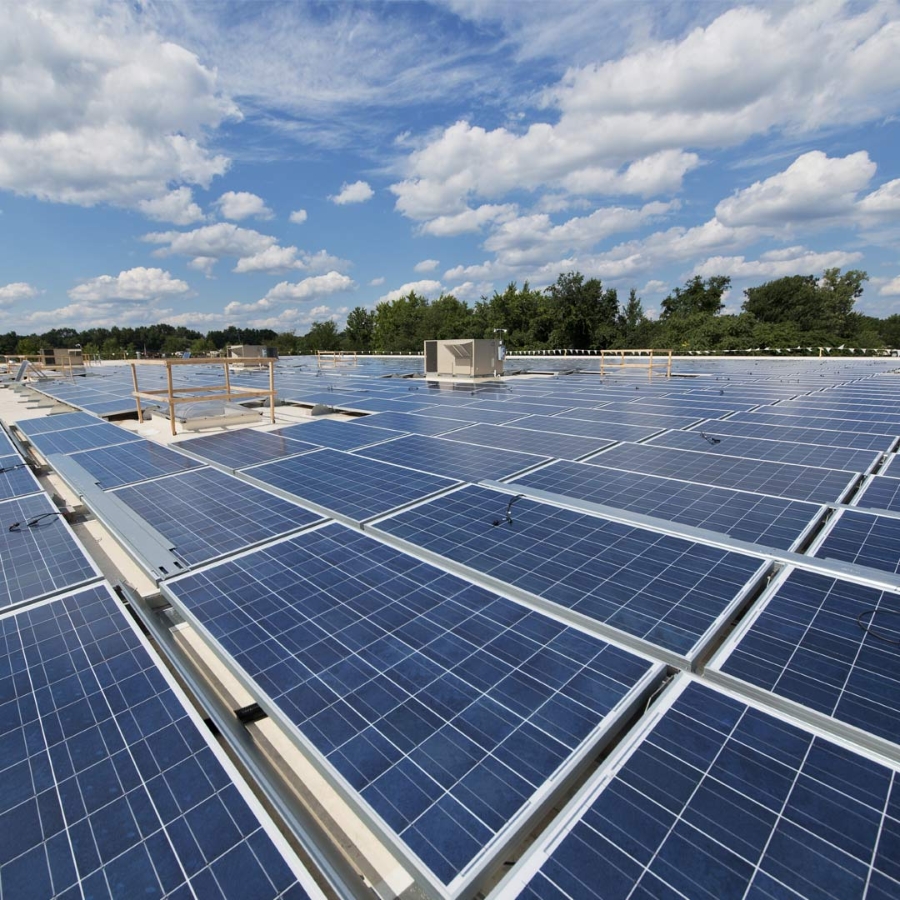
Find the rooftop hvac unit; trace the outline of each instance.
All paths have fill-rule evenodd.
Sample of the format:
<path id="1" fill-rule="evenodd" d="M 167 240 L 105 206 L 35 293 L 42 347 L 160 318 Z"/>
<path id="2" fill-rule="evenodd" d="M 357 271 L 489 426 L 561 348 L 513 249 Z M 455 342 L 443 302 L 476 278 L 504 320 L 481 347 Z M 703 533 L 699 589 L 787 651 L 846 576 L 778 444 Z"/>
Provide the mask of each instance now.
<path id="1" fill-rule="evenodd" d="M 502 342 L 498 340 L 476 339 L 430 340 L 424 342 L 425 376 L 464 377 L 468 378 L 489 377 L 503 374 L 503 349 Z"/>

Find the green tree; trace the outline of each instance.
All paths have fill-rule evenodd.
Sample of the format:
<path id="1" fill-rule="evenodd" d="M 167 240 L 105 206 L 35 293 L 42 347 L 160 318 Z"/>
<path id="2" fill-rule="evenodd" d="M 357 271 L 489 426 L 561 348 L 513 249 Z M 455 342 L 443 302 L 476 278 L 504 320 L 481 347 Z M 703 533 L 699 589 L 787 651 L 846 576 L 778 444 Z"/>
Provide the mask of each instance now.
<path id="1" fill-rule="evenodd" d="M 373 339 L 374 347 L 382 351 L 391 352 L 414 352 L 422 349 L 423 331 L 423 324 L 428 302 L 426 298 L 412 291 L 407 295 L 392 301 L 384 301 L 376 306 Z"/>
<path id="2" fill-rule="evenodd" d="M 851 318 L 855 301 L 863 294 L 863 282 L 868 280 L 867 272 L 853 269 L 842 275 L 840 268 L 830 268 L 825 271 L 819 287 L 826 327 L 839 336 L 846 336 L 851 328 Z"/>
<path id="3" fill-rule="evenodd" d="M 373 313 L 361 306 L 357 306 L 348 313 L 346 327 L 344 333 L 344 340 L 346 348 L 350 350 L 365 351 L 371 350 L 375 326 L 375 317 Z"/>
<path id="4" fill-rule="evenodd" d="M 419 350 L 424 340 L 442 340 L 471 337 L 471 312 L 467 304 L 452 295 L 441 295 L 438 299 L 430 303 L 427 307 L 422 318 L 418 346 Z"/>
<path id="5" fill-rule="evenodd" d="M 318 351 L 331 351 L 341 348 L 341 336 L 334 322 L 330 320 L 322 322 L 314 322 L 307 333 L 300 339 L 299 344 L 301 351 L 306 354 L 312 354 Z"/>
<path id="6" fill-rule="evenodd" d="M 776 279 L 755 287 L 744 289 L 745 299 L 742 307 L 743 311 L 752 315 L 757 321 L 765 323 L 794 322 L 803 330 L 814 328 L 822 323 L 818 320 L 820 301 L 815 275 L 793 275 Z"/>
<path id="7" fill-rule="evenodd" d="M 618 300 L 615 290 L 604 290 L 599 279 L 590 279 L 586 281 L 581 273 L 570 272 L 559 276 L 556 282 L 544 290 L 549 300 L 555 324 L 549 340 L 556 346 L 562 348 L 585 349 L 599 349 L 608 347 L 615 337 Z"/>
<path id="8" fill-rule="evenodd" d="M 689 280 L 683 288 L 676 287 L 673 292 L 664 299 L 661 305 L 661 319 L 698 315 L 717 315 L 723 307 L 722 297 L 731 284 L 730 276 L 714 276 L 704 279 L 698 275 Z"/>

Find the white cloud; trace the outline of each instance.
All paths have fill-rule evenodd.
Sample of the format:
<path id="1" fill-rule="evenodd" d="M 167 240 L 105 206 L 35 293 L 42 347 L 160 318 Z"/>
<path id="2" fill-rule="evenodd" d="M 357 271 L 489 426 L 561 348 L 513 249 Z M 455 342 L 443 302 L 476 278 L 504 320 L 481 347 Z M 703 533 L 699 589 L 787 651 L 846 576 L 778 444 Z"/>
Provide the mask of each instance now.
<path id="1" fill-rule="evenodd" d="M 214 205 L 218 208 L 222 217 L 237 221 L 251 217 L 263 220 L 273 219 L 273 212 L 266 205 L 262 198 L 254 193 L 229 191 L 221 195 Z"/>
<path id="2" fill-rule="evenodd" d="M 879 295 L 884 296 L 900 296 L 900 276 L 899 276 L 892 279 L 881 286 L 879 290 Z"/>
<path id="3" fill-rule="evenodd" d="M 209 133 L 227 119 L 241 117 L 237 106 L 219 91 L 215 72 L 202 65 L 194 54 L 154 33 L 129 5 L 87 0 L 39 6 L 34 3 L 4 3 L 0 42 L 0 122 L 0 188 L 50 201 L 90 206 L 105 202 L 129 206 L 164 198 L 174 183 L 206 185 L 228 168 L 229 160 L 206 147 Z"/>
<path id="4" fill-rule="evenodd" d="M 357 285 L 349 276 L 333 271 L 322 275 L 312 276 L 295 283 L 282 282 L 270 289 L 261 302 L 265 302 L 269 304 L 290 301 L 309 301 L 354 289 Z"/>
<path id="5" fill-rule="evenodd" d="M 896 179 L 886 183 L 876 190 L 860 200 L 857 206 L 857 211 L 865 217 L 878 218 L 896 218 L 900 213 L 900 179 Z"/>
<path id="6" fill-rule="evenodd" d="M 205 217 L 200 207 L 193 200 L 192 190 L 185 185 L 159 197 L 140 201 L 138 205 L 139 210 L 150 219 L 167 222 L 183 226 L 202 221 Z"/>
<path id="7" fill-rule="evenodd" d="M 154 251 L 155 256 L 183 255 L 193 257 L 207 257 L 218 259 L 229 256 L 240 258 L 255 255 L 277 244 L 276 238 L 229 223 L 216 223 L 185 232 L 174 231 L 154 232 L 143 235 L 142 240 L 149 243 L 165 245 Z"/>
<path id="8" fill-rule="evenodd" d="M 374 192 L 367 182 L 360 180 L 351 184 L 347 183 L 343 184 L 339 193 L 328 198 L 337 205 L 345 205 L 366 202 L 374 196 Z"/>
<path id="9" fill-rule="evenodd" d="M 39 294 L 38 290 L 31 285 L 25 282 L 13 282 L 0 287 L 0 306 L 8 306 L 20 300 L 29 299 Z"/>
<path id="10" fill-rule="evenodd" d="M 837 250 L 826 252 L 809 251 L 802 247 L 793 247 L 762 253 L 758 259 L 748 260 L 743 256 L 727 257 L 723 256 L 711 257 L 694 268 L 694 274 L 706 277 L 714 275 L 728 275 L 735 279 L 758 278 L 778 278 L 798 274 L 816 274 L 828 268 L 835 267 L 843 268 L 859 261 L 863 257 L 860 253 Z"/>
<path id="11" fill-rule="evenodd" d="M 831 218 L 852 212 L 858 193 L 868 185 L 875 173 L 877 167 L 864 150 L 841 158 L 830 158 L 822 151 L 812 151 L 797 158 L 786 170 L 753 185 L 720 202 L 716 208 L 716 216 L 723 223 L 730 226 L 753 225 L 776 225 Z"/>
<path id="12" fill-rule="evenodd" d="M 494 287 L 492 282 L 478 282 L 466 281 L 451 288 L 447 293 L 466 303 L 477 302 L 481 297 L 490 295 Z"/>
<path id="13" fill-rule="evenodd" d="M 517 212 L 517 206 L 513 204 L 498 205 L 484 204 L 475 209 L 466 209 L 455 214 L 438 216 L 420 226 L 420 233 L 440 237 L 448 237 L 481 230 L 484 226 L 493 223 L 506 221 L 515 216 Z"/>
<path id="14" fill-rule="evenodd" d="M 120 272 L 118 276 L 103 275 L 92 278 L 69 290 L 68 294 L 71 299 L 84 302 L 105 302 L 115 300 L 146 301 L 166 296 L 182 295 L 189 291 L 189 285 L 182 280 L 173 278 L 170 273 L 158 268 L 137 267 L 129 270 Z"/>
<path id="15" fill-rule="evenodd" d="M 302 252 L 301 257 L 304 269 L 312 273 L 325 273 L 334 270 L 340 272 L 348 269 L 352 266 L 349 261 L 333 255 L 323 249 L 314 253 Z"/>
<path id="16" fill-rule="evenodd" d="M 384 284 L 386 279 L 382 276 L 371 279 L 367 285 L 375 287 L 380 286 Z"/>
<path id="17" fill-rule="evenodd" d="M 756 136 L 779 134 L 794 137 L 880 118 L 897 110 L 900 87 L 900 54 L 896 53 L 898 30 L 894 4 L 887 3 L 867 9 L 825 2 L 758 8 L 733 8 L 676 40 L 639 42 L 639 49 L 611 62 L 571 68 L 557 85 L 544 94 L 547 116 L 522 130 L 500 127 L 491 130 L 460 120 L 425 142 L 406 157 L 402 179 L 391 186 L 399 212 L 419 222 L 458 214 L 482 201 L 494 202 L 515 191 L 558 191 L 652 194 L 678 190 L 685 175 L 699 164 L 698 151 L 734 146 Z"/>
<path id="18" fill-rule="evenodd" d="M 282 272 L 294 268 L 303 268 L 303 264 L 297 260 L 297 247 L 282 247 L 273 245 L 255 254 L 238 259 L 233 271 L 237 273 L 264 272 L 273 273 Z"/>
<path id="19" fill-rule="evenodd" d="M 414 271 L 421 273 L 434 271 L 439 265 L 439 260 L 430 259 L 426 259 L 421 261 L 414 266 Z"/>
<path id="20" fill-rule="evenodd" d="M 290 213 L 289 221 L 294 224 L 302 224 L 306 222 L 308 217 L 306 209 L 300 209 Z"/>
<path id="21" fill-rule="evenodd" d="M 650 279 L 637 294 L 641 295 L 657 295 L 669 291 L 669 286 L 664 282 L 657 279 Z"/>
<path id="22" fill-rule="evenodd" d="M 406 296 L 411 292 L 424 296 L 430 299 L 437 298 L 443 291 L 443 287 L 440 281 L 432 280 L 422 280 L 420 281 L 407 283 L 396 289 L 385 294 L 378 298 L 378 303 L 385 302 L 391 302 Z"/>
<path id="23" fill-rule="evenodd" d="M 673 203 L 652 202 L 639 209 L 609 207 L 596 210 L 590 216 L 573 218 L 559 225 L 553 225 L 549 215 L 541 214 L 517 218 L 503 223 L 484 243 L 485 249 L 497 253 L 497 264 L 511 268 L 539 263 L 551 256 L 573 250 L 584 250 L 615 233 L 634 229 L 671 211 Z"/>

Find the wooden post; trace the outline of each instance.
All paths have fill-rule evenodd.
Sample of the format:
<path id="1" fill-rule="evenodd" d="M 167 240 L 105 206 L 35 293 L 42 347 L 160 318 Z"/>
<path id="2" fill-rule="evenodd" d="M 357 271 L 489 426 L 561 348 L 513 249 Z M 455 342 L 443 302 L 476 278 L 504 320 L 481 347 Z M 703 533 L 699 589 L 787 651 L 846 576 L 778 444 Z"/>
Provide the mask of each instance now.
<path id="1" fill-rule="evenodd" d="M 274 408 L 275 400 L 275 391 L 274 380 L 275 376 L 274 371 L 274 359 L 269 359 L 269 366 L 270 414 L 271 424 L 275 424 L 275 412 Z"/>
<path id="2" fill-rule="evenodd" d="M 228 359 L 226 356 L 224 363 L 224 376 L 225 382 L 226 392 L 228 399 L 229 403 L 231 399 L 231 394 L 230 379 Z"/>
<path id="3" fill-rule="evenodd" d="M 136 365 L 135 363 L 131 363 L 132 374 L 133 378 L 133 387 L 136 395 L 139 391 L 138 380 L 137 376 Z M 137 407 L 138 420 L 142 425 L 144 421 L 142 409 L 141 398 L 137 395 L 135 399 Z"/>
<path id="4" fill-rule="evenodd" d="M 174 437 L 176 434 L 175 411 L 174 393 L 173 390 L 173 379 L 171 361 L 167 359 L 166 363 L 167 373 L 167 380 L 169 407 L 171 433 Z"/>

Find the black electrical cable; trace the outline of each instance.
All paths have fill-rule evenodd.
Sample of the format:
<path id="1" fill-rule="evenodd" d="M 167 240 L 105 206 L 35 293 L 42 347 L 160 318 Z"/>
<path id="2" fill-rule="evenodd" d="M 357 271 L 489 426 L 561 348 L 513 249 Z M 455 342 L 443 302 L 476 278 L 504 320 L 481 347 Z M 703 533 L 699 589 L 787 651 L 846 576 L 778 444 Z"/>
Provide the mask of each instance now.
<path id="1" fill-rule="evenodd" d="M 876 639 L 892 645 L 900 646 L 900 639 L 885 636 L 874 628 L 871 621 L 876 613 L 900 615 L 900 610 L 871 608 L 863 611 L 858 614 L 856 621 L 859 628 L 865 633 Z M 869 618 L 868 622 L 862 622 L 865 617 Z"/>
<path id="2" fill-rule="evenodd" d="M 525 496 L 524 494 L 519 494 L 510 498 L 505 513 L 505 519 L 508 524 L 513 524 L 513 520 L 511 516 L 511 509 L 514 503 Z M 495 519 L 492 523 L 493 526 L 499 526 L 503 520 L 499 519 Z"/>
<path id="3" fill-rule="evenodd" d="M 14 465 L 0 468 L 0 474 L 1 474 L 25 467 L 29 464 L 24 462 Z"/>
<path id="4" fill-rule="evenodd" d="M 700 436 L 710 444 L 713 445 L 720 443 L 721 441 L 720 439 L 713 436 L 708 435 L 701 431 L 699 432 Z"/>
<path id="5" fill-rule="evenodd" d="M 31 519 L 25 523 L 25 527 L 29 528 L 38 526 L 42 520 L 52 516 L 63 516 L 63 511 L 54 511 L 52 512 L 46 512 Z M 17 531 L 21 530 L 22 522 L 16 522 L 9 526 L 9 531 Z"/>

